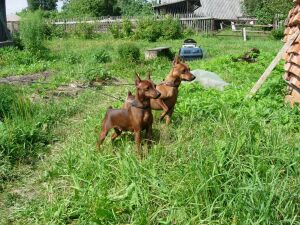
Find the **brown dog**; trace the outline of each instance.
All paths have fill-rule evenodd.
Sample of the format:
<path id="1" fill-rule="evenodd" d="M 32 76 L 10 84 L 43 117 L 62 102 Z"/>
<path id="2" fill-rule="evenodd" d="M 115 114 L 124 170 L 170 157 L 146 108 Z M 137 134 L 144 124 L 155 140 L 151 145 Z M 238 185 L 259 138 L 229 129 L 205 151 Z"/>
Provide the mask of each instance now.
<path id="1" fill-rule="evenodd" d="M 179 57 L 175 57 L 172 69 L 165 79 L 165 81 L 157 85 L 156 88 L 162 95 L 157 99 L 151 99 L 151 109 L 158 110 L 162 110 L 164 111 L 160 117 L 161 121 L 166 116 L 166 123 L 169 124 L 171 120 L 171 117 L 173 113 L 175 105 L 177 101 L 178 93 L 178 89 L 182 81 L 193 81 L 196 77 L 190 73 L 190 69 L 188 65 L 184 61 L 180 61 Z M 127 108 L 134 99 L 136 97 L 129 92 L 126 100 L 123 107 Z"/>
<path id="2" fill-rule="evenodd" d="M 176 56 L 173 62 L 173 66 L 170 72 L 167 76 L 164 82 L 161 83 L 156 86 L 156 88 L 161 94 L 161 96 L 157 99 L 152 99 L 151 102 L 151 109 L 158 110 L 162 110 L 164 111 L 162 115 L 160 117 L 161 121 L 165 116 L 166 118 L 166 123 L 169 124 L 171 120 L 171 117 L 173 113 L 175 105 L 177 101 L 178 93 L 178 89 L 182 81 L 193 81 L 196 77 L 190 72 L 190 68 L 189 67 L 185 62 L 184 60 L 180 61 L 181 60 L 177 57 Z"/>
<path id="3" fill-rule="evenodd" d="M 124 109 L 108 109 L 102 124 L 102 131 L 100 132 L 98 141 L 97 145 L 99 149 L 110 129 L 114 128 L 115 132 L 112 137 L 112 140 L 116 139 L 123 131 L 127 131 L 134 132 L 136 145 L 137 147 L 138 153 L 141 157 L 140 146 L 141 148 L 141 134 L 142 130 L 146 130 L 146 133 L 148 141 L 152 139 L 152 129 L 153 117 L 150 106 L 150 99 L 155 99 L 160 97 L 160 92 L 156 90 L 153 82 L 151 80 L 149 75 L 149 80 L 141 80 L 137 73 L 135 83 L 136 89 L 136 93 L 135 97 L 131 103 L 128 103 L 128 107 Z"/>

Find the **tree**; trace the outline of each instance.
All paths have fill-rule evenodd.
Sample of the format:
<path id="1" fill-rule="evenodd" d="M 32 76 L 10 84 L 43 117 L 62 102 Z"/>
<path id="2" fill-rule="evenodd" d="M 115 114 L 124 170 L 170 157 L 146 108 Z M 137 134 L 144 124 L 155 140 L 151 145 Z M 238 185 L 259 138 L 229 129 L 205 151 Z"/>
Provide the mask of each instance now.
<path id="1" fill-rule="evenodd" d="M 260 22 L 265 24 L 272 23 L 276 14 L 277 15 L 284 17 L 283 18 L 287 16 L 289 10 L 292 8 L 293 4 L 293 0 L 244 0 L 244 9 L 246 13 L 247 14 L 251 16 L 256 16 L 259 20 Z"/>
<path id="2" fill-rule="evenodd" d="M 122 15 L 128 16 L 143 15 L 149 15 L 153 14 L 153 12 L 151 4 L 146 0 L 119 0 L 118 3 L 118 5 L 121 11 Z"/>
<path id="3" fill-rule="evenodd" d="M 55 10 L 57 5 L 57 1 L 59 0 L 27 0 L 28 4 L 28 9 L 34 11 L 39 9 L 51 11 L 49 10 Z"/>
<path id="4" fill-rule="evenodd" d="M 66 2 L 65 0 L 64 8 L 63 8 L 66 13 L 73 16 L 92 16 L 96 17 L 103 16 L 111 15 L 112 16 L 116 15 L 120 15 L 120 11 L 117 5 L 117 0 L 85 0 L 87 1 L 79 0 L 67 0 Z"/>

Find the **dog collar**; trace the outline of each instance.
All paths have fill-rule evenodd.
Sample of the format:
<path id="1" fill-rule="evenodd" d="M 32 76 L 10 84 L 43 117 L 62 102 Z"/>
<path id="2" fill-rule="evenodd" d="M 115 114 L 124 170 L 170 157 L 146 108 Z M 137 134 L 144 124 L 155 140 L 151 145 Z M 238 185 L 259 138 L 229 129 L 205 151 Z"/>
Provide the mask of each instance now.
<path id="1" fill-rule="evenodd" d="M 132 103 L 131 101 L 131 106 L 133 106 L 133 107 L 146 110 L 146 109 L 150 109 L 150 105 L 146 106 L 139 102 L 137 104 L 137 102 L 135 99 Z"/>
<path id="2" fill-rule="evenodd" d="M 177 88 L 180 86 L 180 83 L 176 82 L 178 83 L 172 82 L 165 82 L 167 81 L 160 83 L 160 85 L 164 85 Z"/>

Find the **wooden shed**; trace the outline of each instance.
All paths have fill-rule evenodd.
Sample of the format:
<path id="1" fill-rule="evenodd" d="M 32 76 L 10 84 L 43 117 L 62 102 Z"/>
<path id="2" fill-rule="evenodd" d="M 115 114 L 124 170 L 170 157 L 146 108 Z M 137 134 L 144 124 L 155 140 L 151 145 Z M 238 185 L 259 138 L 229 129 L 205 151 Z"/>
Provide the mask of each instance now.
<path id="1" fill-rule="evenodd" d="M 0 44 L 1 42 L 0 46 L 4 44 L 8 41 L 10 36 L 7 28 L 6 15 L 6 11 L 5 0 L 0 0 Z"/>
<path id="2" fill-rule="evenodd" d="M 242 0 L 157 0 L 154 5 L 154 9 L 157 14 L 169 14 L 188 13 L 192 13 L 199 16 L 204 17 L 208 17 L 213 18 L 217 20 L 229 20 L 231 21 L 238 20 L 238 18 L 243 16 L 242 4 Z"/>
<path id="3" fill-rule="evenodd" d="M 286 101 L 290 103 L 293 107 L 296 104 L 300 104 L 300 34 L 299 36 L 300 28 L 300 0 L 298 0 L 295 4 L 294 8 L 291 9 L 285 24 L 286 25 L 284 42 L 286 42 L 293 36 L 298 33 L 298 35 L 292 45 L 287 51 L 284 55 L 283 59 L 284 58 L 286 62 L 284 67 L 285 71 L 284 79 L 287 83 L 288 87 L 288 94 L 286 97 Z"/>

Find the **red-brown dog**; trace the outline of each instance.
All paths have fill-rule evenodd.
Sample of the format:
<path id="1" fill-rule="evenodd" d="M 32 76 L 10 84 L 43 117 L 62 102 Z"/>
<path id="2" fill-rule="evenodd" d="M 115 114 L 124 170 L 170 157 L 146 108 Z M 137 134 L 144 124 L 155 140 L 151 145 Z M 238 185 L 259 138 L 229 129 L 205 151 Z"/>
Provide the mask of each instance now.
<path id="1" fill-rule="evenodd" d="M 156 85 L 156 89 L 162 94 L 158 99 L 151 99 L 151 109 L 157 110 L 161 110 L 165 111 L 161 114 L 160 119 L 166 118 L 166 123 L 169 124 L 171 120 L 171 117 L 173 113 L 175 105 L 177 101 L 178 93 L 178 89 L 182 81 L 192 81 L 196 78 L 190 71 L 189 67 L 184 61 L 180 61 L 179 57 L 175 57 L 172 68 L 170 72 L 167 76 L 164 82 L 160 83 L 161 84 Z M 127 98 L 123 107 L 126 108 L 135 97 L 129 92 Z"/>
<path id="2" fill-rule="evenodd" d="M 112 140 L 116 139 L 123 131 L 127 131 L 134 132 L 137 149 L 139 155 L 141 156 L 140 148 L 141 146 L 141 134 L 142 130 L 146 130 L 146 133 L 148 141 L 152 139 L 152 129 L 153 117 L 150 106 L 150 99 L 155 99 L 160 97 L 160 92 L 156 90 L 154 83 L 151 80 L 149 75 L 148 80 L 141 80 L 139 75 L 137 73 L 135 82 L 136 90 L 136 94 L 134 98 L 131 103 L 128 103 L 127 108 L 119 109 L 108 109 L 102 124 L 102 130 L 99 135 L 98 144 L 97 142 L 98 150 L 103 142 L 109 131 L 112 127 L 115 131 L 112 137 Z"/>

